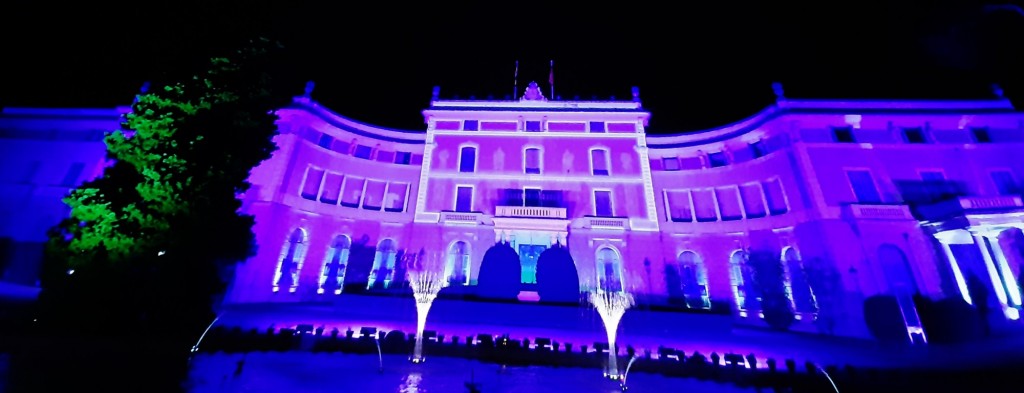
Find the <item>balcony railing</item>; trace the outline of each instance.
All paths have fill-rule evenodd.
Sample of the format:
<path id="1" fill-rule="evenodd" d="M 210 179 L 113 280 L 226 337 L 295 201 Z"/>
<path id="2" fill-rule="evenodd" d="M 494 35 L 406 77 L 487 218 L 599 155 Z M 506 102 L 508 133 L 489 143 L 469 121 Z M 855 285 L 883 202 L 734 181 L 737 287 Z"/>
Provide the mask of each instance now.
<path id="1" fill-rule="evenodd" d="M 849 206 L 851 216 L 855 218 L 866 219 L 900 220 L 913 219 L 913 216 L 907 205 L 875 205 L 853 204 Z"/>
<path id="2" fill-rule="evenodd" d="M 1024 206 L 1021 196 L 989 196 L 985 197 L 979 196 L 971 196 L 969 197 L 960 197 L 959 202 L 961 207 L 966 210 L 981 209 L 1011 208 Z"/>
<path id="3" fill-rule="evenodd" d="M 586 227 L 600 229 L 619 229 L 624 230 L 629 228 L 629 219 L 624 217 L 599 217 L 587 216 L 584 220 Z"/>
<path id="4" fill-rule="evenodd" d="M 440 222 L 444 223 L 469 225 L 478 224 L 481 220 L 481 213 L 477 212 L 441 212 Z"/>
<path id="5" fill-rule="evenodd" d="M 495 217 L 502 217 L 529 218 L 566 219 L 567 216 L 565 208 L 557 207 L 542 207 L 520 206 L 496 206 Z"/>

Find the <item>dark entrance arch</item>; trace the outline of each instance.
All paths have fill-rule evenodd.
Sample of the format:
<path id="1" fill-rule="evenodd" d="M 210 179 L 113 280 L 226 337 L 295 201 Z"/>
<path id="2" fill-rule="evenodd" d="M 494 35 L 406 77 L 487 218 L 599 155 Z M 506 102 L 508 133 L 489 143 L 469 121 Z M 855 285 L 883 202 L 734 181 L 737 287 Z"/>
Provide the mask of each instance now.
<path id="1" fill-rule="evenodd" d="M 520 292 L 521 267 L 518 255 L 507 242 L 499 242 L 487 250 L 483 256 L 477 280 L 477 295 L 483 298 L 515 300 Z"/>
<path id="2" fill-rule="evenodd" d="M 556 244 L 540 254 L 537 263 L 537 291 L 541 301 L 550 302 L 579 302 L 580 296 L 579 276 L 574 261 L 566 247 Z"/>

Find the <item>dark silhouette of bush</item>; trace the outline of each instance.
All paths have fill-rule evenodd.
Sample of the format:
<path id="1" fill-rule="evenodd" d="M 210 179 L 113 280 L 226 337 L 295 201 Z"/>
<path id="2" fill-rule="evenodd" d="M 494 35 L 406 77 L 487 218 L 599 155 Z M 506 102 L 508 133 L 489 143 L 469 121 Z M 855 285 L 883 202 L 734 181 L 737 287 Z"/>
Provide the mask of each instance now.
<path id="1" fill-rule="evenodd" d="M 580 302 L 580 290 L 578 273 L 574 262 L 567 248 L 557 244 L 540 253 L 537 263 L 537 290 L 541 301 L 563 303 Z"/>
<path id="2" fill-rule="evenodd" d="M 864 313 L 865 321 L 871 334 L 878 340 L 886 342 L 909 342 L 909 338 L 900 307 L 895 296 L 891 295 L 877 295 L 866 298 L 864 302 Z"/>
<path id="3" fill-rule="evenodd" d="M 922 296 L 915 296 L 914 300 L 928 341 L 932 343 L 953 343 L 969 341 L 983 335 L 977 310 L 960 297 L 953 297 L 934 301 Z"/>
<path id="4" fill-rule="evenodd" d="M 749 262 L 754 271 L 755 284 L 759 288 L 761 296 L 761 305 L 765 322 L 775 330 L 788 330 L 795 320 L 794 312 L 786 292 L 785 281 L 785 270 L 777 253 L 766 250 L 755 250 L 751 252 Z"/>
<path id="5" fill-rule="evenodd" d="M 521 285 L 521 273 L 522 269 L 518 255 L 507 242 L 497 243 L 486 251 L 483 258 L 478 276 L 477 295 L 482 298 L 510 300 L 516 299 L 520 291 Z"/>
<path id="6" fill-rule="evenodd" d="M 668 303 L 676 305 L 686 305 L 686 299 L 682 287 L 682 281 L 678 265 L 666 263 L 664 269 L 666 285 L 668 292 Z"/>

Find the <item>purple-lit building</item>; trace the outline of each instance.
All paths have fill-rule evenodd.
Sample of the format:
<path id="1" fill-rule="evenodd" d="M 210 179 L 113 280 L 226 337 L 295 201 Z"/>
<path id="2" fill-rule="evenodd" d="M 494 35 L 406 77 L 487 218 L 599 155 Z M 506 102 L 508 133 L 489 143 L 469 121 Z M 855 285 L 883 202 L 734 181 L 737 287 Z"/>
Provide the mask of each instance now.
<path id="1" fill-rule="evenodd" d="M 250 174 L 254 186 L 244 197 L 244 209 L 256 217 L 257 255 L 239 267 L 227 301 L 235 303 L 317 301 L 346 292 L 391 291 L 404 287 L 404 269 L 411 263 L 436 262 L 452 294 L 489 294 L 485 287 L 512 285 L 518 301 L 566 300 L 545 297 L 545 288 L 568 288 L 575 296 L 584 291 L 627 291 L 649 306 L 729 311 L 744 323 L 763 324 L 766 291 L 779 289 L 797 317 L 792 329 L 869 337 L 863 309 L 866 299 L 883 294 L 895 300 L 909 336 L 922 340 L 913 296 L 987 301 L 1005 323 L 1016 323 L 1021 305 L 1020 267 L 1024 260 L 1024 207 L 1019 186 L 1024 167 L 1014 156 L 1024 147 L 1024 115 L 1004 99 L 945 101 L 796 100 L 783 98 L 748 119 L 716 129 L 667 135 L 646 135 L 649 116 L 635 88 L 629 101 L 550 101 L 534 86 L 519 101 L 445 100 L 436 94 L 424 112 L 425 130 L 392 130 L 357 122 L 322 107 L 307 96 L 280 110 L 278 151 Z M 92 130 L 67 111 L 49 112 L 8 108 L 0 119 L 5 155 L 5 191 L 3 228 L 7 251 L 43 238 L 45 228 L 64 214 L 58 199 L 67 187 L 54 191 L 26 177 L 40 161 L 45 168 L 76 159 L 52 146 L 71 143 L 34 136 L 37 129 Z M 88 157 L 79 181 L 102 168 L 102 142 L 91 138 Z M 105 129 L 116 129 L 116 110 Z M 29 231 L 22 227 L 29 222 L 41 223 Z"/>
<path id="2" fill-rule="evenodd" d="M 121 116 L 131 110 L 127 107 L 106 109 L 72 109 L 4 108 L 0 114 L 0 209 L 0 281 L 29 285 L 37 285 L 42 252 L 48 229 L 68 215 L 69 209 L 61 200 L 75 186 L 101 175 L 106 161 L 103 133 L 118 129 Z"/>

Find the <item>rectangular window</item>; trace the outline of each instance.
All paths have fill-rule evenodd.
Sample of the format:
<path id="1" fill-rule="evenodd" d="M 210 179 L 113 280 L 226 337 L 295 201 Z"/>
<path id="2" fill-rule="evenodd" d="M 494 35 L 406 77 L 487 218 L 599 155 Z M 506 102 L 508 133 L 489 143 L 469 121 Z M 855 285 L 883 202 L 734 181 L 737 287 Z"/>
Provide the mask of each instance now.
<path id="1" fill-rule="evenodd" d="M 500 197 L 504 206 L 524 206 L 524 191 L 521 189 L 504 189 L 500 191 L 501 193 Z"/>
<path id="2" fill-rule="evenodd" d="M 358 207 L 361 201 L 365 179 L 350 176 L 346 176 L 343 183 L 344 183 L 340 204 L 347 207 Z"/>
<path id="3" fill-rule="evenodd" d="M 764 204 L 763 194 L 761 185 L 758 183 L 740 185 L 740 193 L 745 212 L 747 218 L 758 218 L 766 216 L 766 210 Z"/>
<path id="4" fill-rule="evenodd" d="M 537 207 L 541 206 L 541 189 L 537 188 L 524 188 L 525 206 Z"/>
<path id="5" fill-rule="evenodd" d="M 680 170 L 680 163 L 678 157 L 664 157 L 663 160 L 663 166 L 664 170 L 669 171 L 676 171 Z"/>
<path id="6" fill-rule="evenodd" d="M 743 218 L 742 210 L 741 209 L 737 189 L 734 187 L 715 188 L 715 195 L 718 205 L 721 219 L 724 221 L 738 220 Z"/>
<path id="7" fill-rule="evenodd" d="M 76 163 L 78 162 L 72 164 L 65 176 L 62 180 L 61 185 L 67 187 L 73 187 L 77 185 L 83 171 L 85 167 L 85 163 Z"/>
<path id="8" fill-rule="evenodd" d="M 319 168 L 309 167 L 307 170 L 305 181 L 302 187 L 301 193 L 301 197 L 310 200 L 316 200 L 318 196 L 324 174 L 324 170 Z"/>
<path id="9" fill-rule="evenodd" d="M 478 120 L 465 120 L 463 124 L 463 130 L 466 131 L 478 131 L 479 129 L 479 124 Z"/>
<path id="10" fill-rule="evenodd" d="M 874 204 L 881 203 L 881 198 L 879 192 L 870 172 L 866 170 L 849 170 L 847 175 L 855 194 L 858 203 Z"/>
<path id="11" fill-rule="evenodd" d="M 367 179 L 362 203 L 364 209 L 371 210 L 381 210 L 383 203 L 384 196 L 386 185 L 385 181 L 373 180 L 368 180 Z"/>
<path id="12" fill-rule="evenodd" d="M 595 149 L 591 151 L 592 171 L 593 175 L 600 176 L 608 176 L 609 174 L 607 156 L 607 151 L 602 149 Z"/>
<path id="13" fill-rule="evenodd" d="M 369 159 L 373 149 L 369 146 L 361 145 L 357 145 L 354 156 L 365 159 Z"/>
<path id="14" fill-rule="evenodd" d="M 590 122 L 589 124 L 590 130 L 589 128 L 590 132 L 595 133 L 603 133 L 606 131 L 605 128 L 605 123 L 603 122 Z"/>
<path id="15" fill-rule="evenodd" d="M 759 141 L 754 142 L 749 145 L 753 158 L 758 158 L 762 157 L 766 154 L 764 144 L 761 140 L 757 140 Z"/>
<path id="16" fill-rule="evenodd" d="M 318 146 L 319 146 L 326 149 L 331 149 L 332 144 L 334 140 L 334 138 L 326 134 L 321 134 L 321 135 L 318 142 Z"/>
<path id="17" fill-rule="evenodd" d="M 525 123 L 526 131 L 529 132 L 540 132 L 541 130 L 541 122 L 539 121 L 526 121 Z"/>
<path id="18" fill-rule="evenodd" d="M 708 155 L 711 167 L 720 167 L 728 165 L 728 159 L 725 152 L 716 152 Z"/>
<path id="19" fill-rule="evenodd" d="M 854 143 L 856 142 L 852 131 L 852 127 L 833 127 L 832 129 L 834 141 L 844 143 Z"/>
<path id="20" fill-rule="evenodd" d="M 1020 191 L 1012 173 L 1004 170 L 1000 170 L 991 172 L 991 176 L 996 186 L 997 192 L 1001 195 L 1015 195 L 1020 194 Z"/>
<path id="21" fill-rule="evenodd" d="M 540 164 L 541 160 L 541 153 L 539 148 L 527 148 L 525 151 L 525 173 L 530 174 L 540 174 L 541 172 Z"/>
<path id="22" fill-rule="evenodd" d="M 903 132 L 906 142 L 911 143 L 927 143 L 926 138 L 923 129 L 919 127 L 914 127 L 912 128 L 904 128 Z"/>
<path id="23" fill-rule="evenodd" d="M 456 198 L 455 211 L 460 212 L 471 212 L 472 210 L 473 186 L 457 186 Z"/>
<path id="24" fill-rule="evenodd" d="M 342 182 L 344 178 L 342 174 L 334 173 L 328 173 L 324 181 L 323 190 L 320 196 L 320 200 L 321 202 L 334 205 L 338 203 L 341 191 Z"/>
<path id="25" fill-rule="evenodd" d="M 778 215 L 788 212 L 788 207 L 785 195 L 784 189 L 779 178 L 774 178 L 762 183 L 768 206 L 768 210 L 771 215 Z"/>
<path id="26" fill-rule="evenodd" d="M 947 183 L 943 172 L 937 171 L 920 171 L 920 175 L 922 179 L 920 190 L 920 195 L 928 201 L 934 201 L 943 199 L 948 194 L 956 194 L 949 191 L 952 191 L 951 184 Z M 903 198 L 906 199 L 906 194 Z"/>
<path id="27" fill-rule="evenodd" d="M 541 207 L 564 207 L 563 200 L 563 192 L 559 190 L 545 190 L 541 192 Z"/>
<path id="28" fill-rule="evenodd" d="M 690 194 L 688 190 L 666 190 L 665 193 L 666 194 L 668 215 L 670 220 L 674 222 L 691 222 L 693 218 L 691 207 Z"/>
<path id="29" fill-rule="evenodd" d="M 992 142 L 988 127 L 976 127 L 971 129 L 973 140 L 977 143 L 990 143 Z"/>
<path id="30" fill-rule="evenodd" d="M 461 147 L 459 171 L 465 173 L 470 173 L 475 172 L 476 148 L 472 147 Z"/>
<path id="31" fill-rule="evenodd" d="M 390 212 L 400 212 L 404 210 L 406 197 L 407 196 L 409 184 L 407 183 L 389 183 L 387 189 L 387 194 L 384 201 L 384 210 Z"/>
<path id="32" fill-rule="evenodd" d="M 714 197 L 712 190 L 693 190 L 691 193 L 693 199 L 695 219 L 699 222 L 709 222 L 718 220 Z"/>
<path id="33" fill-rule="evenodd" d="M 406 152 L 396 152 L 395 157 L 395 163 L 397 164 L 401 164 L 406 165 L 410 164 L 411 154 L 412 153 Z"/>
<path id="34" fill-rule="evenodd" d="M 928 182 L 945 182 L 945 177 L 943 172 L 937 171 L 921 171 L 920 174 L 923 181 Z"/>
<path id="35" fill-rule="evenodd" d="M 611 192 L 606 190 L 595 190 L 594 195 L 595 215 L 599 217 L 613 217 L 613 211 L 611 197 Z"/>
<path id="36" fill-rule="evenodd" d="M 395 161 L 395 157 L 394 159 L 395 152 L 391 151 L 382 150 L 378 150 L 376 160 L 380 162 L 390 163 Z"/>

